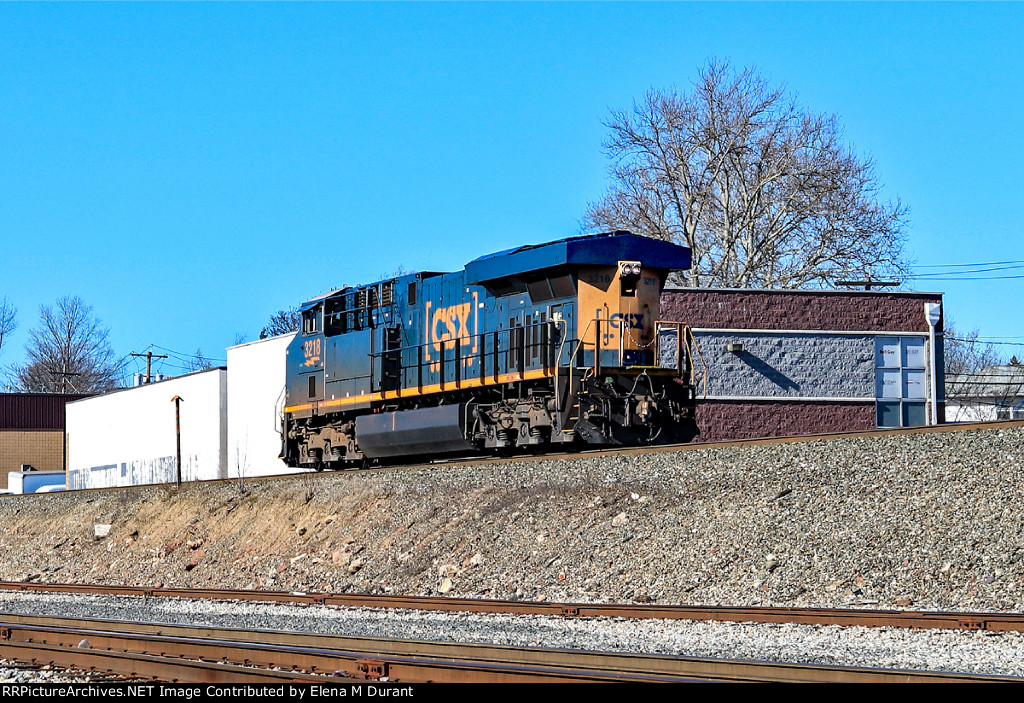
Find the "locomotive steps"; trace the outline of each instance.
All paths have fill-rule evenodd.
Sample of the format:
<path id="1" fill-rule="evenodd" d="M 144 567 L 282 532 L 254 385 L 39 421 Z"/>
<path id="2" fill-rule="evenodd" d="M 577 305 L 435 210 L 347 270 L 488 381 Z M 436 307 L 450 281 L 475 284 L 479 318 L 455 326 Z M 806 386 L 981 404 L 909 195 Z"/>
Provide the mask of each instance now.
<path id="1" fill-rule="evenodd" d="M 615 456 L 591 456 L 339 475 L 309 475 L 289 480 L 190 485 L 180 491 L 161 486 L 122 491 L 53 494 L 0 500 L 5 579 L 147 585 L 434 594 L 507 599 L 592 600 L 741 605 L 844 606 L 961 610 L 1024 609 L 1024 482 L 1021 475 L 1024 429 L 1016 422 L 977 430 L 861 437 Z M 111 525 L 108 535 L 97 538 L 96 525 Z"/>

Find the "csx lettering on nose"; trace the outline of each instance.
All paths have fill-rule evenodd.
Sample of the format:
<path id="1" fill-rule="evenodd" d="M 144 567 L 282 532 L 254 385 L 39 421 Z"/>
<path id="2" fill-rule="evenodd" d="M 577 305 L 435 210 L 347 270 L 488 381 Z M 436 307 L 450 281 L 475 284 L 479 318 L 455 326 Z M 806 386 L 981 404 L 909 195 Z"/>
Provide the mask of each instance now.
<path id="1" fill-rule="evenodd" d="M 625 314 L 617 313 L 610 316 L 609 321 L 613 327 L 626 327 L 634 329 L 642 329 L 643 314 Z"/>

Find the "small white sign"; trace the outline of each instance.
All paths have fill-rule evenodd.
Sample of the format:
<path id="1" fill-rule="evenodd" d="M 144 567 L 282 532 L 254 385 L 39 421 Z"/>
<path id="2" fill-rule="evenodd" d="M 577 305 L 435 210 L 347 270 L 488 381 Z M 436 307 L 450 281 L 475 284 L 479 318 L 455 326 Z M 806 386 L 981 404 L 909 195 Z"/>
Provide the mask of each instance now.
<path id="1" fill-rule="evenodd" d="M 926 384 L 924 371 L 914 370 L 904 371 L 903 394 L 903 398 L 912 399 L 924 399 L 926 396 Z"/>
<path id="2" fill-rule="evenodd" d="M 901 360 L 899 338 L 880 337 L 875 339 L 876 353 L 876 368 L 899 368 Z"/>
<path id="3" fill-rule="evenodd" d="M 923 339 L 903 338 L 903 350 L 904 354 L 903 363 L 903 368 L 924 369 L 926 366 L 925 347 Z"/>
<path id="4" fill-rule="evenodd" d="M 880 370 L 877 375 L 877 398 L 898 399 L 901 397 L 902 387 L 900 370 Z"/>

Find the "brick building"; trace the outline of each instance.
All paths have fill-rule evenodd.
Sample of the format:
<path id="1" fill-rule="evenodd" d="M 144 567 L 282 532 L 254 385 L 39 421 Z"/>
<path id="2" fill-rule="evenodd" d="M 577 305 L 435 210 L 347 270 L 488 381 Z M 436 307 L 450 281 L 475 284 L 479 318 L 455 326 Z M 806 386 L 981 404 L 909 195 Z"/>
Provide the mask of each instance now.
<path id="1" fill-rule="evenodd" d="M 0 393 L 0 488 L 7 489 L 8 471 L 20 471 L 22 464 L 28 464 L 40 471 L 63 471 L 65 467 L 65 403 L 87 396 L 41 393 Z"/>
<path id="2" fill-rule="evenodd" d="M 706 367 L 706 396 L 699 402 L 697 420 L 702 432 L 697 441 L 706 441 L 930 424 L 931 404 L 929 325 L 925 316 L 925 304 L 942 304 L 939 293 L 726 289 L 667 289 L 662 296 L 661 319 L 688 323 L 693 330 L 701 356 L 695 363 L 699 371 Z M 943 422 L 941 320 L 936 327 L 935 361 L 938 422 Z"/>

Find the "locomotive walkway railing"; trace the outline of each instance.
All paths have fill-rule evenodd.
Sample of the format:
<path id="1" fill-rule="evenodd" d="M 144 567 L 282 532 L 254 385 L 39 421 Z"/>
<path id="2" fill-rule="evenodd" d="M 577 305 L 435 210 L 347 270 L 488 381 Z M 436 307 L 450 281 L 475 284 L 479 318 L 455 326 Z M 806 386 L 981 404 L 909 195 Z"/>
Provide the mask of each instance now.
<path id="1" fill-rule="evenodd" d="M 623 323 L 607 317 L 589 320 L 580 338 L 569 337 L 567 320 L 551 320 L 433 342 L 394 347 L 370 354 L 380 374 L 379 390 L 401 397 L 403 389 L 423 393 L 425 389 L 445 391 L 552 376 L 558 378 L 563 367 L 569 369 L 570 381 L 575 370 L 592 370 L 596 375 L 601 373 L 603 352 L 609 351 L 602 339 L 602 327 Z M 658 320 L 655 324 L 654 339 L 642 345 L 653 349 L 653 367 L 674 368 L 681 377 L 692 378 L 694 358 L 699 360 L 702 368 L 701 379 L 706 394 L 707 368 L 690 327 L 683 323 Z M 611 366 L 624 367 L 626 334 L 618 333 L 617 364 Z M 565 348 L 572 349 L 566 358 L 562 358 Z M 592 363 L 585 362 L 592 351 Z"/>
<path id="2" fill-rule="evenodd" d="M 414 386 L 419 393 L 429 384 L 437 384 L 442 391 L 473 387 L 493 383 L 500 383 L 554 375 L 559 363 L 555 353 L 557 336 L 551 332 L 556 328 L 556 321 L 545 321 L 483 333 L 412 345 L 398 346 L 369 354 L 372 358 L 380 360 L 382 391 L 394 391 L 400 398 L 402 389 L 410 387 L 400 382 L 411 369 L 415 379 Z"/>

